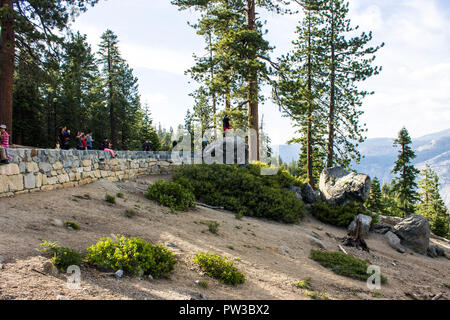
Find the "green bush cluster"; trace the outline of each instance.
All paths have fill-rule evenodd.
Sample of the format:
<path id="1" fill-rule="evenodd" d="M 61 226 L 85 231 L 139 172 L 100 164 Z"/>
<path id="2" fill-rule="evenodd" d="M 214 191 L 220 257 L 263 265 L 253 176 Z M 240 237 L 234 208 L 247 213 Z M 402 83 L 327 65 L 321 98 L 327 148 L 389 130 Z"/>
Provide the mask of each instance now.
<path id="1" fill-rule="evenodd" d="M 240 215 L 259 217 L 289 223 L 295 223 L 304 216 L 306 212 L 302 201 L 297 199 L 294 193 L 287 189 L 292 186 L 301 186 L 300 180 L 291 176 L 285 171 L 279 170 L 276 175 L 261 175 L 261 165 L 251 165 L 245 166 L 212 164 L 214 165 L 187 165 L 179 167 L 174 174 L 173 180 L 193 192 L 198 200 L 212 206 L 221 206 Z"/>
<path id="2" fill-rule="evenodd" d="M 222 283 L 234 285 L 241 284 L 245 283 L 245 276 L 234 266 L 233 262 L 228 260 L 228 258 L 219 256 L 219 255 L 201 252 L 194 256 L 194 262 L 196 262 L 204 272 L 206 272 L 209 276 L 218 280 L 222 282 Z"/>
<path id="3" fill-rule="evenodd" d="M 80 266 L 82 259 L 82 255 L 78 252 L 73 249 L 66 247 L 59 246 L 57 243 L 45 241 L 41 241 L 43 242 L 39 245 L 44 248 L 40 251 L 54 255 L 50 260 L 53 264 L 57 268 L 62 271 L 66 271 L 69 266 L 74 265 Z"/>
<path id="4" fill-rule="evenodd" d="M 91 264 L 99 268 L 108 268 L 114 270 L 120 269 L 133 274 L 138 275 L 142 272 L 149 274 L 156 278 L 169 275 L 177 261 L 176 260 L 173 253 L 169 250 L 160 245 L 154 245 L 139 238 L 127 238 L 119 234 L 115 239 L 109 238 L 102 238 L 94 245 L 88 248 L 87 260 Z"/>
<path id="5" fill-rule="evenodd" d="M 318 201 L 312 205 L 311 210 L 312 215 L 314 216 L 322 222 L 341 227 L 347 227 L 353 220 L 358 214 L 363 214 L 368 215 L 372 217 L 371 225 L 373 226 L 378 220 L 378 216 L 372 214 L 365 209 L 361 204 L 354 202 L 349 202 L 343 205 L 330 204 L 326 202 L 322 201 Z"/>
<path id="6" fill-rule="evenodd" d="M 110 203 L 112 204 L 116 204 L 116 197 L 109 194 L 106 194 L 105 196 L 105 200 Z"/>
<path id="7" fill-rule="evenodd" d="M 148 199 L 154 200 L 161 204 L 170 208 L 174 212 L 175 210 L 184 211 L 195 206 L 195 197 L 191 190 L 184 185 L 174 182 L 170 182 L 168 183 L 163 180 L 158 180 L 153 184 L 149 186 L 146 194 L 145 194 Z"/>
<path id="8" fill-rule="evenodd" d="M 330 269 L 337 274 L 351 278 L 363 281 L 367 281 L 370 276 L 367 272 L 369 265 L 366 261 L 359 259 L 341 252 L 330 252 L 319 250 L 312 249 L 310 253 L 310 258 L 317 262 L 323 266 Z M 387 281 L 386 277 L 381 274 L 381 283 L 386 283 Z"/>

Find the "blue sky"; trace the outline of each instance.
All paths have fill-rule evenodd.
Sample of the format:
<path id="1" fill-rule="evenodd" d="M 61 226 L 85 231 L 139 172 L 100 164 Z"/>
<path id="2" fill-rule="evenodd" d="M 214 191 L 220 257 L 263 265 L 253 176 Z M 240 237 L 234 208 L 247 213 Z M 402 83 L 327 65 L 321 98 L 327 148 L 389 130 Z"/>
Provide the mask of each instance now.
<path id="1" fill-rule="evenodd" d="M 350 17 L 354 25 L 359 25 L 361 30 L 367 31 L 372 30 L 374 34 L 374 44 L 383 42 L 387 44 L 377 55 L 376 64 L 383 66 L 383 73 L 365 82 L 362 86 L 377 93 L 373 96 L 366 98 L 363 105 L 364 115 L 361 120 L 367 124 L 369 137 L 394 137 L 402 126 L 406 126 L 412 138 L 450 128 L 450 0 L 350 0 Z M 183 72 L 193 65 L 192 53 L 201 53 L 205 44 L 187 24 L 187 20 L 195 21 L 195 11 L 179 11 L 166 0 L 100 0 L 100 3 L 83 14 L 72 24 L 72 29 L 87 34 L 88 40 L 96 51 L 102 33 L 107 29 L 111 29 L 119 36 L 121 53 L 131 66 L 139 80 L 142 101 L 149 104 L 155 124 L 161 123 L 165 128 L 183 123 L 187 108 L 192 106 L 192 100 L 189 96 L 195 86 Z M 276 48 L 271 56 L 275 58 L 291 49 L 295 28 L 302 16 L 280 16 L 262 11 L 261 16 L 266 19 L 269 32 L 265 38 Z M 274 144 L 283 144 L 295 134 L 289 119 L 283 117 L 270 99 L 260 107 L 260 114 L 264 114 L 265 127 Z M 265 89 L 269 98 L 270 90 Z"/>

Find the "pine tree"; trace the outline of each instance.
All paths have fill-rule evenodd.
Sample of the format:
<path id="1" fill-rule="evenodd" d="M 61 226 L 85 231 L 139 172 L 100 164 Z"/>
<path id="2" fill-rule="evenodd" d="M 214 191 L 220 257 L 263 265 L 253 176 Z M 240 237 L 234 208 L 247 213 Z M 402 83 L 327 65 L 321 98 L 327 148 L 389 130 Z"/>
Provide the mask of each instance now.
<path id="1" fill-rule="evenodd" d="M 415 153 L 410 146 L 411 142 L 412 142 L 408 132 L 404 126 L 399 133 L 398 138 L 394 140 L 394 147 L 400 147 L 398 154 L 398 158 L 391 173 L 398 176 L 393 179 L 393 192 L 398 198 L 401 204 L 401 208 L 403 212 L 403 216 L 406 217 L 414 212 L 414 205 L 419 198 L 418 196 L 416 178 L 419 172 L 410 162 L 416 157 Z"/>
<path id="2" fill-rule="evenodd" d="M 365 207 L 373 212 L 379 213 L 380 214 L 384 214 L 384 210 L 381 190 L 380 183 L 377 177 L 374 177 L 371 181 L 371 187 L 369 197 L 365 204 Z"/>
<path id="3" fill-rule="evenodd" d="M 368 130 L 359 121 L 363 112 L 360 108 L 364 97 L 374 93 L 358 89 L 358 84 L 379 73 L 381 68 L 372 66 L 376 53 L 385 43 L 375 47 L 367 46 L 372 40 L 372 32 L 367 33 L 363 32 L 358 36 L 348 37 L 358 29 L 358 27 L 352 28 L 350 19 L 347 19 L 349 2 L 345 0 L 325 0 L 323 8 L 320 12 L 324 20 L 324 36 L 323 46 L 327 48 L 327 54 L 328 58 L 326 63 L 329 75 L 327 80 L 328 96 L 322 100 L 328 107 L 328 118 L 327 167 L 332 167 L 337 164 L 347 167 L 353 159 L 358 163 L 361 157 L 357 148 L 366 138 L 362 135 Z"/>
<path id="4" fill-rule="evenodd" d="M 87 10 L 87 5 L 95 5 L 99 0 L 41 0 L 37 1 L 27 0 L 15 1 L 17 0 L 0 0 L 0 19 L 1 23 L 0 46 L 0 122 L 6 124 L 12 135 L 13 103 L 14 63 L 15 57 L 25 56 L 19 53 L 26 50 L 35 63 L 41 62 L 39 57 L 46 51 L 51 50 L 54 44 L 63 42 L 63 38 L 57 35 L 57 31 L 61 31 L 65 29 L 70 18 L 74 18 L 78 14 Z"/>
<path id="5" fill-rule="evenodd" d="M 290 139 L 289 143 L 301 143 L 301 150 L 299 164 L 300 175 L 314 188 L 323 167 L 323 149 L 326 141 L 322 138 L 325 129 L 323 123 L 323 113 L 320 105 L 316 103 L 323 86 L 321 79 L 323 78 L 324 50 L 321 44 L 324 35 L 321 27 L 323 20 L 319 13 L 323 4 L 323 0 L 307 0 L 300 2 L 305 14 L 301 26 L 297 28 L 298 39 L 293 42 L 295 49 L 290 53 L 280 59 L 278 71 L 279 80 L 274 88 L 274 98 L 283 110 L 285 114 L 294 120 L 301 138 Z"/>
<path id="6" fill-rule="evenodd" d="M 383 215 L 402 217 L 402 212 L 400 209 L 400 204 L 398 199 L 394 193 L 392 189 L 392 184 L 384 183 L 381 188 L 382 198 L 382 207 L 384 210 Z"/>
<path id="7" fill-rule="evenodd" d="M 420 201 L 417 206 L 417 213 L 422 215 L 429 220 L 431 231 L 438 236 L 448 237 L 449 233 L 449 214 L 444 202 L 441 197 L 439 190 L 440 185 L 438 176 L 427 163 L 426 166 L 421 173 L 422 177 L 418 184 L 420 189 Z"/>

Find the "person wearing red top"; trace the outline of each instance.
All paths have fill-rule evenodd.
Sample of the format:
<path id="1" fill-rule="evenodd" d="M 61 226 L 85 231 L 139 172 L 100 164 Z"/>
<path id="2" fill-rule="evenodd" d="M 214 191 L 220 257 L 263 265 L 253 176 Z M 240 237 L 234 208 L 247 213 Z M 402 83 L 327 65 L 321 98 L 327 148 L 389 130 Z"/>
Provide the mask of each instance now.
<path id="1" fill-rule="evenodd" d="M 83 150 L 87 150 L 87 144 L 86 139 L 87 141 L 88 136 L 83 133 L 81 137 L 81 141 L 83 148 Z"/>
<path id="2" fill-rule="evenodd" d="M 8 164 L 9 162 L 8 152 L 9 146 L 9 135 L 6 130 L 8 130 L 7 129 L 6 125 L 1 124 L 3 125 L 0 125 L 0 136 L 1 140 L 0 151 L 0 164 Z"/>

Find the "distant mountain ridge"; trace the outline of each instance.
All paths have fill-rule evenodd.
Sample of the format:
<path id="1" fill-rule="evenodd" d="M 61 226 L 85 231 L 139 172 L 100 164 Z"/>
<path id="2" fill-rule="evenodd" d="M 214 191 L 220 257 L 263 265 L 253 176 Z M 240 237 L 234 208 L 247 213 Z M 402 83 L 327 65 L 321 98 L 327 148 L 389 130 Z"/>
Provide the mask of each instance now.
<path id="1" fill-rule="evenodd" d="M 441 185 L 441 195 L 448 208 L 450 208 L 450 128 L 439 132 L 412 139 L 412 147 L 416 153 L 416 157 L 413 162 L 418 169 L 422 170 L 427 162 L 438 175 Z M 359 172 L 367 173 L 371 178 L 376 177 L 383 182 L 390 182 L 393 177 L 391 173 L 398 154 L 398 149 L 393 146 L 394 138 L 373 138 L 366 141 L 360 145 L 359 150 L 364 157 L 359 164 L 353 164 L 352 167 Z M 300 147 L 297 143 L 292 145 L 283 145 L 279 146 L 280 156 L 283 161 L 288 163 L 294 160 L 298 160 Z"/>

